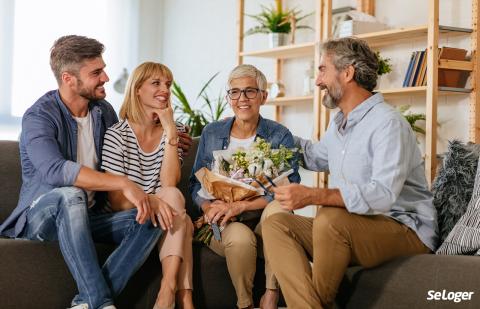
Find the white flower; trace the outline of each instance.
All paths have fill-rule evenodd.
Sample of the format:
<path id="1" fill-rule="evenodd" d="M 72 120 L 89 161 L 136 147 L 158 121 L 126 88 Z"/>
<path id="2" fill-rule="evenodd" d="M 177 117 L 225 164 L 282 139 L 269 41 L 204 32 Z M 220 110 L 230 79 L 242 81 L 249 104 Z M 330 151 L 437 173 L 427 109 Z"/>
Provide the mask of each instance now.
<path id="1" fill-rule="evenodd" d="M 272 160 L 268 158 L 264 160 L 264 162 L 263 167 L 264 171 L 270 170 L 273 166 L 274 164 Z"/>
<path id="2" fill-rule="evenodd" d="M 257 163 L 253 163 L 248 166 L 248 170 L 249 174 L 251 177 L 256 177 L 254 176 L 258 175 L 261 170 L 261 168 L 259 164 Z"/>
<path id="3" fill-rule="evenodd" d="M 273 176 L 272 170 L 270 169 L 266 169 L 268 170 L 264 170 L 264 174 L 267 176 L 272 178 Z"/>

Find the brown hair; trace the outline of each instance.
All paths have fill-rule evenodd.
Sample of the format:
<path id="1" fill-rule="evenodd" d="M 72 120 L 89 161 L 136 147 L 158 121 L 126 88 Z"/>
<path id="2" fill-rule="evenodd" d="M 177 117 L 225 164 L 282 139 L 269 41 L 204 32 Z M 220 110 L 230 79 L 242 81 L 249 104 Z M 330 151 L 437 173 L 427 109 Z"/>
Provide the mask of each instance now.
<path id="1" fill-rule="evenodd" d="M 73 35 L 69 35 L 67 36 L 62 36 L 55 41 L 50 51 L 50 65 L 58 84 L 61 85 L 61 76 L 63 72 L 68 72 L 77 76 L 83 61 L 89 59 L 100 57 L 104 51 L 104 45 L 97 40 L 83 36 Z"/>
<path id="2" fill-rule="evenodd" d="M 324 52 L 328 55 L 332 56 L 332 61 L 337 71 L 343 70 L 351 64 L 355 69 L 354 78 L 358 85 L 371 92 L 377 86 L 377 80 L 378 60 L 374 52 L 373 52 L 365 41 L 355 38 L 341 38 L 339 39 L 333 39 L 326 42 L 322 45 L 322 53 Z"/>
<path id="3" fill-rule="evenodd" d="M 128 119 L 136 123 L 141 122 L 144 115 L 144 111 L 139 99 L 137 92 L 144 82 L 148 79 L 154 77 L 165 77 L 168 79 L 173 80 L 173 74 L 169 68 L 162 64 L 153 62 L 144 62 L 137 67 L 132 73 L 127 83 L 125 97 L 119 113 L 120 119 Z"/>

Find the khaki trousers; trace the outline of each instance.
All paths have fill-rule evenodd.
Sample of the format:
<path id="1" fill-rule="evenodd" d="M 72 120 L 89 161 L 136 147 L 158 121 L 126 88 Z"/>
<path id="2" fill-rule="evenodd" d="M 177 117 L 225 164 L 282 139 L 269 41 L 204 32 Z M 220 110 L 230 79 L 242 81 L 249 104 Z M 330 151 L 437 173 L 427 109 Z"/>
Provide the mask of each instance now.
<path id="1" fill-rule="evenodd" d="M 238 222 L 229 223 L 221 233 L 222 240 L 218 241 L 212 238 L 209 247 L 217 254 L 226 258 L 228 271 L 237 295 L 237 306 L 241 309 L 253 304 L 252 292 L 254 277 L 256 270 L 256 266 L 257 250 L 260 257 L 264 256 L 263 255 L 261 243 L 258 245 L 256 236 L 261 237 L 261 226 L 263 221 L 273 214 L 281 212 L 285 212 L 275 200 L 267 205 L 263 211 L 259 224 L 255 228 L 253 232 L 249 227 L 242 223 Z M 270 269 L 269 262 L 265 258 L 266 287 L 269 289 L 277 289 L 278 285 L 273 273 Z"/>
<path id="2" fill-rule="evenodd" d="M 182 259 L 177 278 L 177 290 L 188 289 L 193 289 L 192 274 L 193 269 L 192 254 L 192 247 L 193 225 L 190 218 L 186 213 L 185 208 L 185 200 L 181 192 L 176 187 L 163 187 L 156 194 L 159 198 L 166 202 L 172 208 L 176 211 L 177 215 L 173 218 L 173 228 L 163 234 L 158 245 L 160 261 L 169 256 L 177 256 Z"/>
<path id="3" fill-rule="evenodd" d="M 431 252 L 419 239 L 414 231 L 402 224 L 384 215 L 366 216 L 352 214 L 342 208 L 330 207 L 322 207 L 318 212 L 316 218 L 310 218 L 284 213 L 274 215 L 264 222 L 262 228 L 265 250 L 272 269 L 278 280 L 289 309 L 326 308 L 330 307 L 334 302 L 338 287 L 349 265 L 360 265 L 367 268 L 375 266 L 399 256 L 426 253 Z M 308 262 L 313 260 L 313 266 Z"/>

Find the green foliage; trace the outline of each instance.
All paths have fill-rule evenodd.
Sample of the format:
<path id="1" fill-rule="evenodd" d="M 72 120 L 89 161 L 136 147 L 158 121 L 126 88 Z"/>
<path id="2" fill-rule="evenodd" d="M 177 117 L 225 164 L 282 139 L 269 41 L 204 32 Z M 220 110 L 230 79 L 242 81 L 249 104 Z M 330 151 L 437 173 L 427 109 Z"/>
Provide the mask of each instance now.
<path id="1" fill-rule="evenodd" d="M 203 100 L 203 108 L 207 107 L 207 112 L 200 109 L 194 109 L 193 105 L 189 102 L 180 86 L 175 82 L 173 83 L 172 92 L 176 99 L 174 103 L 174 112 L 180 115 L 177 120 L 190 127 L 190 132 L 193 137 L 200 136 L 203 129 L 208 123 L 219 120 L 228 106 L 228 103 L 224 96 L 220 93 L 216 98 L 211 99 L 207 93 L 208 87 L 212 81 L 220 72 L 217 72 L 205 83 L 196 98 L 196 104 L 200 98 Z"/>
<path id="2" fill-rule="evenodd" d="M 390 62 L 391 59 L 389 58 L 382 58 L 379 52 L 377 50 L 376 55 L 378 62 L 378 69 L 377 73 L 379 76 L 384 74 L 389 73 L 393 70 L 392 69 Z"/>
<path id="3" fill-rule="evenodd" d="M 410 105 L 403 105 L 398 108 L 398 109 L 402 115 L 403 115 L 410 125 L 413 131 L 421 134 L 425 135 L 426 133 L 424 129 L 416 125 L 416 122 L 420 120 L 426 120 L 426 115 L 422 113 L 418 113 L 406 112 L 410 109 Z"/>
<path id="4" fill-rule="evenodd" d="M 290 16 L 294 16 L 297 22 L 313 14 L 313 13 L 305 14 L 307 15 L 299 16 L 302 10 L 292 9 L 284 11 L 280 10 L 280 11 L 273 7 L 267 7 L 262 5 L 262 12 L 256 15 L 252 15 L 246 14 L 248 16 L 256 20 L 260 24 L 248 30 L 245 34 L 245 36 L 260 33 L 290 33 L 292 29 L 290 20 Z M 296 25 L 296 29 L 312 29 L 311 27 L 307 26 Z"/>

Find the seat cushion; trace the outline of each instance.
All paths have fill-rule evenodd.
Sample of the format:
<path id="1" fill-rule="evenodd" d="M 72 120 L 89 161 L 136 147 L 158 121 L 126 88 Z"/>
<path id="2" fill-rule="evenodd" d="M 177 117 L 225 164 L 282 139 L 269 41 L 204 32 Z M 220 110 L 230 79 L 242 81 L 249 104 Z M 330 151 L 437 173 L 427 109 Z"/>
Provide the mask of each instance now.
<path id="1" fill-rule="evenodd" d="M 0 194 L 1 198 L 0 203 L 0 223 L 6 219 L 17 205 L 21 184 L 21 171 L 18 142 L 14 141 L 0 141 L 0 151 L 1 155 L 0 162 Z"/>

